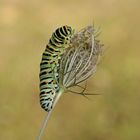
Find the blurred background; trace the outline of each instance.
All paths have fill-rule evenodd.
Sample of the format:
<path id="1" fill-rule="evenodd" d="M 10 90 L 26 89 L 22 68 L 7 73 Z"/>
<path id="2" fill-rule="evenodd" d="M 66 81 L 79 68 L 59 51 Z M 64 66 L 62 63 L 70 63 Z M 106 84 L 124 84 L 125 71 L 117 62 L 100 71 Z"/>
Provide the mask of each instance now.
<path id="1" fill-rule="evenodd" d="M 41 108 L 39 102 L 39 65 L 42 53 L 43 52 L 52 32 L 58 27 L 64 25 L 69 25 L 78 30 L 94 22 L 95 27 L 101 27 L 101 35 L 98 37 L 105 46 L 105 51 L 100 64 L 99 64 L 97 72 L 93 77 L 88 80 L 87 92 L 100 93 L 103 95 L 97 96 L 92 96 L 89 100 L 79 95 L 69 94 L 67 93 L 62 96 L 54 111 L 44 136 L 44 140 L 132 140 L 136 140 L 140 139 L 140 85 L 139 87 L 140 79 L 140 53 L 139 55 L 140 47 L 139 37 L 140 33 L 140 11 L 139 9 L 140 1 L 136 0 L 83 0 L 46 0 L 36 1 L 38 0 L 1 0 L 0 3 L 0 140 L 35 140 L 37 136 L 46 113 Z"/>

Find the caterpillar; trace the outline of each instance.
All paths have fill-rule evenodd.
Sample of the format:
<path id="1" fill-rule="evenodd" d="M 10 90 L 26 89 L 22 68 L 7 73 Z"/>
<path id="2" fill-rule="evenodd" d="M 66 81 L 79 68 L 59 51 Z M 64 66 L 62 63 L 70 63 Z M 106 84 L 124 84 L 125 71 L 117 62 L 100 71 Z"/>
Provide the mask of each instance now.
<path id="1" fill-rule="evenodd" d="M 69 46 L 70 40 L 73 34 L 74 34 L 74 30 L 69 26 L 65 25 L 56 29 L 55 31 L 52 35 L 50 39 L 48 44 L 46 46 L 45 50 L 42 55 L 42 59 L 40 65 L 40 75 L 39 73 L 40 81 L 40 104 L 43 109 L 48 112 L 52 109 L 54 100 L 58 91 L 59 91 L 60 87 L 58 83 L 59 83 L 59 63 L 64 52 Z"/>

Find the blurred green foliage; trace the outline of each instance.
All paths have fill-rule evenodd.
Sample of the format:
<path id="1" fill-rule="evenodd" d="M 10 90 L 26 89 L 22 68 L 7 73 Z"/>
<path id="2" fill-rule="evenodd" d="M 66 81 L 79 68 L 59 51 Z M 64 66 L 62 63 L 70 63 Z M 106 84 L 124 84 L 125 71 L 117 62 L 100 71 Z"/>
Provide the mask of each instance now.
<path id="1" fill-rule="evenodd" d="M 122 1 L 114 0 L 66 0 L 47 0 L 49 1 L 41 0 L 27 0 L 22 1 L 14 0 L 1 0 L 0 3 L 0 95 L 0 140 L 35 140 L 46 112 L 42 110 L 39 104 L 39 80 L 38 76 L 39 72 L 39 64 L 41 59 L 41 55 L 53 31 L 58 27 L 66 24 L 71 26 L 78 30 L 90 24 L 94 21 L 96 27 L 101 27 L 101 33 L 99 37 L 101 41 L 105 44 L 105 52 L 97 71 L 96 75 L 89 79 L 88 86 L 88 91 L 97 92 L 102 92 L 102 96 L 95 96 L 91 97 L 91 101 L 84 98 L 84 97 L 66 93 L 62 97 L 56 107 L 50 120 L 44 139 L 57 140 L 131 140 L 136 140 L 140 139 L 140 108 L 140 88 L 139 84 L 140 80 L 140 55 L 139 53 L 140 49 L 139 42 L 140 26 L 139 9 L 140 1 L 136 0 L 126 0 Z"/>

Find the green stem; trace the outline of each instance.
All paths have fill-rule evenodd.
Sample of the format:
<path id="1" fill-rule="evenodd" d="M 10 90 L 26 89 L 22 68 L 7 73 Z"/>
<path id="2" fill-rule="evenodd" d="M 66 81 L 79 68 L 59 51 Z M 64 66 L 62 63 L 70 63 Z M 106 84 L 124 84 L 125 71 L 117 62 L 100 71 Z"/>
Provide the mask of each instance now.
<path id="1" fill-rule="evenodd" d="M 53 110 L 56 104 L 64 91 L 63 88 L 62 89 L 61 88 L 59 92 L 58 92 L 54 102 L 53 107 L 48 113 L 45 117 L 44 121 L 40 130 L 39 134 L 37 138 L 37 140 L 41 140 L 44 133 L 44 131 L 46 128 L 48 124 L 48 122 L 52 113 Z"/>

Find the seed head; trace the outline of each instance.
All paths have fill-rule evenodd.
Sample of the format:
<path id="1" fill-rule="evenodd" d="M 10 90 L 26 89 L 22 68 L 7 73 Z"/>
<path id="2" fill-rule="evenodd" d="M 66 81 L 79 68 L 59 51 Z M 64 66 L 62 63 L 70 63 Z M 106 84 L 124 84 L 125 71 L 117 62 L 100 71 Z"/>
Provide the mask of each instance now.
<path id="1" fill-rule="evenodd" d="M 99 59 L 102 53 L 102 44 L 100 44 L 100 41 L 96 39 L 96 37 L 95 30 L 93 26 L 87 26 L 87 27 L 76 33 L 75 33 L 70 42 L 70 46 L 64 53 L 60 62 L 59 78 L 60 86 L 61 84 L 63 88 L 67 89 L 71 87 L 75 86 L 80 83 L 84 81 L 96 72 L 96 68 L 99 61 Z"/>

